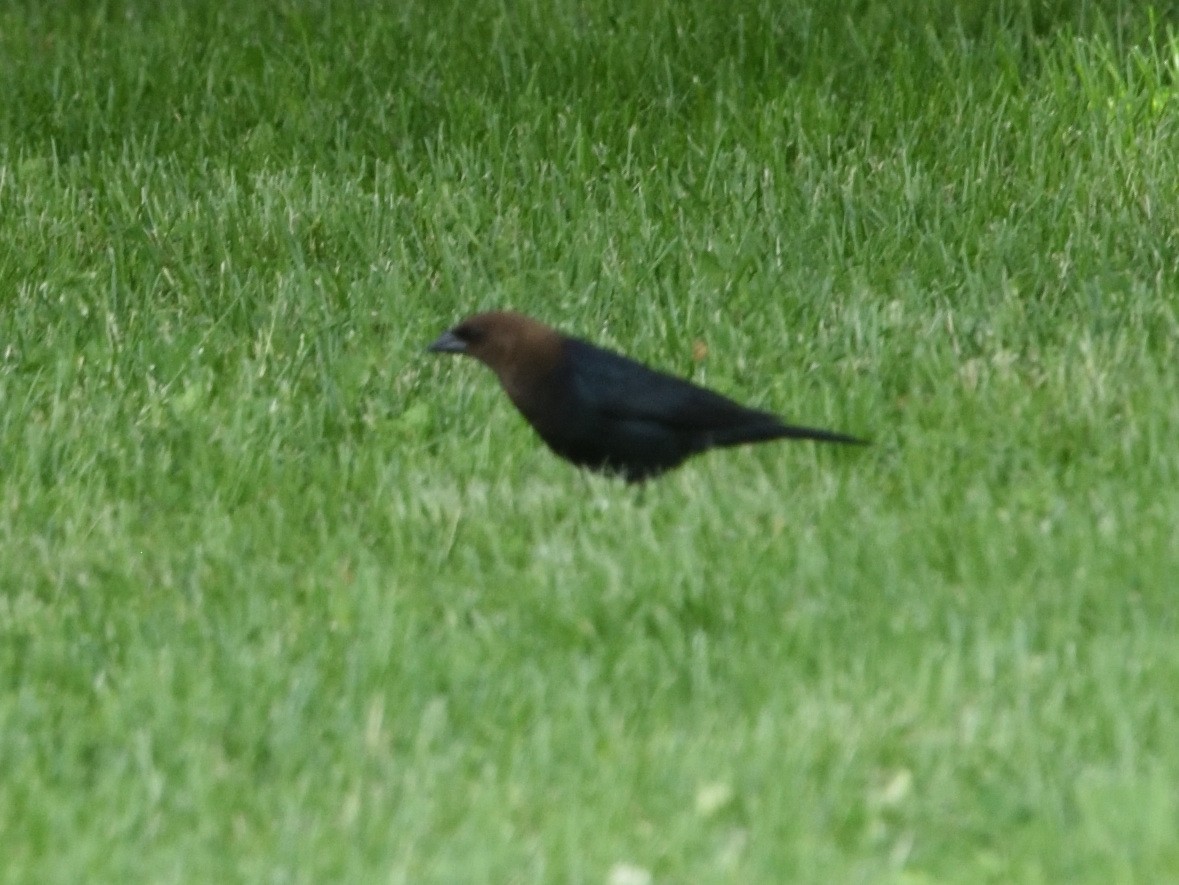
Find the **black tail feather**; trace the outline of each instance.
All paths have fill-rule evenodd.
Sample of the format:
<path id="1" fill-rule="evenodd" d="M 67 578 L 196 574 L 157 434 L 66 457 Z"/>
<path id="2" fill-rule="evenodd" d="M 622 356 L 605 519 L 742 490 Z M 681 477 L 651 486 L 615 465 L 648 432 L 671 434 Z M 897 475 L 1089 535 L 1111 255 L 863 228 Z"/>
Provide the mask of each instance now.
<path id="1" fill-rule="evenodd" d="M 869 441 L 835 431 L 788 425 L 774 421 L 727 428 L 712 435 L 709 445 L 717 447 L 726 447 L 744 444 L 782 439 L 796 439 L 856 445 L 867 445 Z"/>

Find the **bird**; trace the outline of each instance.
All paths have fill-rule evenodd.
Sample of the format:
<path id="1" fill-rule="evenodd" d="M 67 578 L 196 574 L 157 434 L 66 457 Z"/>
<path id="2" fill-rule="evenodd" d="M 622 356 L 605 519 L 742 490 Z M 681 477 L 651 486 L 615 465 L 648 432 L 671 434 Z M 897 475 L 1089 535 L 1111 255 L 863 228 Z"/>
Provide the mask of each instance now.
<path id="1" fill-rule="evenodd" d="M 774 413 L 746 407 L 720 394 L 555 329 L 531 317 L 512 311 L 490 311 L 468 317 L 443 333 L 427 348 L 428 352 L 470 356 L 492 370 L 511 401 L 553 453 L 580 467 L 620 476 L 630 483 L 644 482 L 679 466 L 688 458 L 710 449 L 781 439 L 799 439 L 861 445 L 867 441 L 843 433 L 786 424 Z"/>

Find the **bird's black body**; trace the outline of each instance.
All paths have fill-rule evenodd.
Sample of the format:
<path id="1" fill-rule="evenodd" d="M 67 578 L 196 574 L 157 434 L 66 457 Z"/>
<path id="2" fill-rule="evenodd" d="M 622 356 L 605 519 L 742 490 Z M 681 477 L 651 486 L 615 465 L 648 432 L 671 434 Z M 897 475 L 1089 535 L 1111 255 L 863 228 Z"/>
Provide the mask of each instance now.
<path id="1" fill-rule="evenodd" d="M 578 465 L 621 474 L 630 481 L 641 481 L 679 466 L 686 458 L 711 448 L 769 440 L 791 435 L 791 430 L 772 414 L 747 408 L 723 396 L 581 340 L 568 338 L 563 341 L 564 358 L 557 370 L 562 376 L 558 385 L 570 393 L 534 426 L 543 440 L 557 454 Z M 823 431 L 813 431 L 820 438 L 850 441 Z"/>
<path id="2" fill-rule="evenodd" d="M 680 465 L 687 458 L 708 449 L 785 438 L 859 444 L 859 439 L 830 431 L 787 425 L 771 413 L 747 408 L 723 396 L 577 338 L 568 337 L 519 314 L 494 313 L 475 316 L 444 335 L 431 348 L 437 351 L 468 353 L 489 365 L 497 374 L 513 402 L 545 442 L 557 454 L 575 464 L 600 471 L 616 473 L 633 482 L 648 479 Z"/>

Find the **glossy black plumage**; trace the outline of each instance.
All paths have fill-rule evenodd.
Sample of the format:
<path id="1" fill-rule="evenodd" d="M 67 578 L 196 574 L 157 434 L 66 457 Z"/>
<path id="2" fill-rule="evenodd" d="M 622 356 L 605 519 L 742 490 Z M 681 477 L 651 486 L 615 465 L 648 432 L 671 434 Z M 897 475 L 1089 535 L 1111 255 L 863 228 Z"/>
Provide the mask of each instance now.
<path id="1" fill-rule="evenodd" d="M 471 355 L 492 369 L 515 405 L 553 452 L 577 465 L 618 474 L 635 483 L 679 466 L 686 458 L 712 448 L 787 438 L 861 444 L 857 438 L 830 431 L 787 425 L 771 413 L 747 408 L 721 395 L 576 338 L 568 337 L 529 317 L 509 312 L 491 312 L 471 317 L 445 333 L 429 347 L 430 351 Z"/>

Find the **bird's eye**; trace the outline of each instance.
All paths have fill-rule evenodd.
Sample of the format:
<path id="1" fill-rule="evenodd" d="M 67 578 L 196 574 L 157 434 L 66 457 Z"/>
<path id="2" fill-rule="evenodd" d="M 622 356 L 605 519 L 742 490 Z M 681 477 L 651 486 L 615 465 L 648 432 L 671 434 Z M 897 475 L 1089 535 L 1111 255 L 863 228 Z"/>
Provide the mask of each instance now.
<path id="1" fill-rule="evenodd" d="M 468 344 L 472 344 L 476 343 L 484 337 L 484 331 L 470 324 L 463 324 L 454 329 L 454 334 L 463 341 Z"/>

